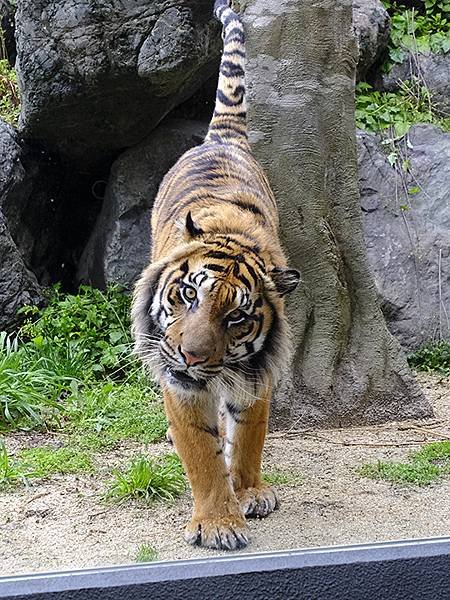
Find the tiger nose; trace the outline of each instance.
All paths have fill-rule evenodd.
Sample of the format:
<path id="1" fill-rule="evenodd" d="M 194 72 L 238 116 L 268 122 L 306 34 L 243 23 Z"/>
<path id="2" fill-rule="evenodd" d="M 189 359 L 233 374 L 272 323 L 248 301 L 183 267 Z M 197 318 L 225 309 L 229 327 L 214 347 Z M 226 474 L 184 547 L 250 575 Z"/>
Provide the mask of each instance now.
<path id="1" fill-rule="evenodd" d="M 184 349 L 184 348 L 180 347 L 180 351 L 185 361 L 185 363 L 189 366 L 191 366 L 204 361 L 207 358 L 204 356 L 202 356 Z"/>

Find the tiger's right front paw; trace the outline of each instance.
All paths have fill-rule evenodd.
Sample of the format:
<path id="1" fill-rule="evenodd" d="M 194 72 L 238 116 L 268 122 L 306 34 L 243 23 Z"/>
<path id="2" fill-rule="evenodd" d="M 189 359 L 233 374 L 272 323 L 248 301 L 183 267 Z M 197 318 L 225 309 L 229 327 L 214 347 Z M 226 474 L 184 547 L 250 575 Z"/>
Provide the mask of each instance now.
<path id="1" fill-rule="evenodd" d="M 249 529 L 243 517 L 231 515 L 230 516 L 214 519 L 200 519 L 193 517 L 186 527 L 184 536 L 186 541 L 191 544 L 219 550 L 234 550 L 246 547 L 249 542 Z"/>

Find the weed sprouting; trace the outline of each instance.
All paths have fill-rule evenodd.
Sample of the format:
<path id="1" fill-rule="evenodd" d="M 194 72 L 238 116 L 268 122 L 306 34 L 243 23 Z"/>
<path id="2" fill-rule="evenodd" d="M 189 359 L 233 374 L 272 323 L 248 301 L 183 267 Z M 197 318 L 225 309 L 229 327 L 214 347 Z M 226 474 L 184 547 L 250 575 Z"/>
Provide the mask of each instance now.
<path id="1" fill-rule="evenodd" d="M 136 499 L 149 503 L 156 500 L 172 500 L 182 494 L 186 488 L 186 482 L 181 464 L 177 456 L 172 454 L 157 458 L 142 456 L 133 459 L 124 470 L 117 469 L 113 471 L 113 477 L 104 496 L 106 500 L 118 501 Z"/>

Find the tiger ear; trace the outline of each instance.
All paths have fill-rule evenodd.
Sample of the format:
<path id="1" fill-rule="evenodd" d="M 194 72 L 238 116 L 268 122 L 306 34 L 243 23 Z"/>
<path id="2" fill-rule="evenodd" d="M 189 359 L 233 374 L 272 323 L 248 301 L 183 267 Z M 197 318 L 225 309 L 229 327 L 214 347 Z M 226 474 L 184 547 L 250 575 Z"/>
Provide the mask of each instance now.
<path id="1" fill-rule="evenodd" d="M 186 216 L 186 230 L 189 235 L 190 238 L 194 238 L 199 236 L 203 234 L 204 232 L 202 229 L 195 224 L 192 218 L 191 212 L 189 211 Z"/>
<path id="2" fill-rule="evenodd" d="M 282 296 L 295 290 L 300 280 L 300 273 L 297 269 L 283 268 L 275 267 L 270 273 L 271 278 L 279 295 Z"/>

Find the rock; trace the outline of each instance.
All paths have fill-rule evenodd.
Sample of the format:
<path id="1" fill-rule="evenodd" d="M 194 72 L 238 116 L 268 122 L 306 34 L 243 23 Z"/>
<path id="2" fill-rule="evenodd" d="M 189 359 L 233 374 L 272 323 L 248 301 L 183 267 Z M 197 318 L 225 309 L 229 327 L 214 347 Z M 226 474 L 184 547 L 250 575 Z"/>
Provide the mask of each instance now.
<path id="1" fill-rule="evenodd" d="M 413 55 L 408 53 L 404 60 L 400 63 L 394 65 L 389 73 L 380 75 L 379 79 L 376 83 L 376 87 L 383 91 L 395 91 L 399 89 L 403 81 L 414 79 L 419 85 L 426 86 L 432 96 L 433 104 L 438 111 L 444 116 L 450 115 L 450 53 L 442 54 L 434 54 L 430 53 L 426 54 L 418 53 Z"/>
<path id="2" fill-rule="evenodd" d="M 31 191 L 32 184 L 31 178 L 25 169 L 23 162 L 24 151 L 23 146 L 15 129 L 8 124 L 0 120 L 0 207 L 8 222 L 8 228 L 10 233 L 15 240 L 21 237 L 23 230 L 21 227 L 24 209 Z M 27 245 L 25 241 L 23 248 Z"/>
<path id="3" fill-rule="evenodd" d="M 18 309 L 25 305 L 34 304 L 40 305 L 43 301 L 40 293 L 40 289 L 35 277 L 26 267 L 18 250 L 9 232 L 3 215 L 0 210 L 0 330 L 11 330 L 18 321 L 17 313 Z"/>
<path id="4" fill-rule="evenodd" d="M 359 58 L 357 68 L 357 78 L 361 81 L 370 68 L 380 57 L 382 53 L 387 47 L 389 39 L 390 25 L 389 15 L 383 5 L 379 0 L 353 0 L 353 24 L 358 43 L 359 53 Z"/>
<path id="5" fill-rule="evenodd" d="M 439 336 L 446 337 L 450 335 L 449 321 L 450 313 L 450 135 L 431 125 L 417 125 L 410 130 L 408 137 L 411 147 L 408 152 L 411 173 L 398 172 L 390 165 L 377 137 L 370 134 L 359 132 L 358 137 L 359 161 L 359 181 L 368 255 L 373 269 L 383 308 L 389 327 L 407 350 L 415 349 L 428 340 Z M 405 194 L 405 187 L 417 193 Z"/>
<path id="6" fill-rule="evenodd" d="M 26 304 L 41 304 L 42 300 L 40 289 L 35 276 L 27 267 L 11 233 L 9 223 L 5 217 L 4 212 L 11 216 L 11 230 L 19 236 L 19 217 L 23 203 L 28 198 L 30 191 L 30 181 L 22 163 L 22 149 L 16 132 L 11 126 L 0 120 L 0 330 L 11 329 L 18 321 L 17 312 L 20 307 Z"/>
<path id="7" fill-rule="evenodd" d="M 113 164 L 102 210 L 90 239 L 82 256 L 78 273 L 78 281 L 102 287 L 110 283 L 118 283 L 129 289 L 148 262 L 150 250 L 150 213 L 160 182 L 165 174 L 182 154 L 191 147 L 202 142 L 207 129 L 207 124 L 196 121 L 173 120 L 159 126 L 148 139 L 135 147 L 124 152 Z"/>
<path id="8" fill-rule="evenodd" d="M 192 95 L 217 69 L 221 44 L 220 29 L 212 17 L 212 2 L 208 0 L 179 0 L 169 3 L 165 0 L 114 0 L 110 2 L 87 0 L 18 0 L 16 33 L 18 56 L 17 67 L 22 96 L 21 128 L 26 136 L 42 142 L 68 156 L 87 161 L 111 155 L 114 151 L 134 145 L 144 139 L 169 111 Z"/>

